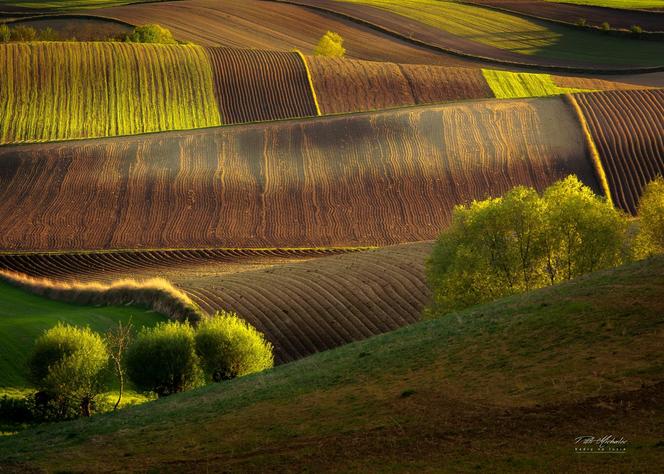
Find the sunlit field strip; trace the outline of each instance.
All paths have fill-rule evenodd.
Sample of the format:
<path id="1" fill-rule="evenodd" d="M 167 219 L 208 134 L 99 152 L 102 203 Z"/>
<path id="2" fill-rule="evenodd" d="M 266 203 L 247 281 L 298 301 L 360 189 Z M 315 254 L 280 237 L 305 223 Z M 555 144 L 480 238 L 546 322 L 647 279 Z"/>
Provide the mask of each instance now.
<path id="1" fill-rule="evenodd" d="M 493 91 L 495 97 L 501 99 L 516 98 L 539 97 L 579 92 L 590 92 L 590 90 L 560 87 L 556 85 L 548 74 L 517 73 L 513 72 L 495 70 L 483 69 L 482 72 L 489 85 Z"/>

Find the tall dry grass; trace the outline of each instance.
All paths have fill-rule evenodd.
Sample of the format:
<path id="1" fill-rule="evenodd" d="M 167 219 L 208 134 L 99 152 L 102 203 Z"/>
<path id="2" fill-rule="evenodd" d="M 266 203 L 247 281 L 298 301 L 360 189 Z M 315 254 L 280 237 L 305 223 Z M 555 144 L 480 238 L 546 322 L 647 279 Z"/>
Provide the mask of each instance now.
<path id="1" fill-rule="evenodd" d="M 135 305 L 149 308 L 175 320 L 196 322 L 207 315 L 188 295 L 163 278 L 155 278 L 143 280 L 123 279 L 107 283 L 96 282 L 56 281 L 44 278 L 35 278 L 19 273 L 4 270 L 0 270 L 0 280 L 34 294 L 54 300 L 85 305 Z"/>

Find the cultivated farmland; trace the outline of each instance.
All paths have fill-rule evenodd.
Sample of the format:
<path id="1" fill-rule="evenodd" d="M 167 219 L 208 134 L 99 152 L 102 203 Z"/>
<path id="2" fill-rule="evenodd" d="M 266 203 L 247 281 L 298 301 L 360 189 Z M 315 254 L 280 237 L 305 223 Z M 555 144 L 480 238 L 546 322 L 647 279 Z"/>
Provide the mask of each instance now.
<path id="1" fill-rule="evenodd" d="M 99 137 L 213 126 L 221 124 L 214 98 L 211 68 L 204 49 L 196 46 L 138 45 L 119 43 L 0 43 L 0 118 L 0 144 L 30 141 L 60 140 L 87 137 Z"/>
<path id="2" fill-rule="evenodd" d="M 610 191 L 615 204 L 625 210 L 634 213 L 638 205 L 639 199 L 645 185 L 659 175 L 664 174 L 664 90 L 646 90 L 644 91 L 614 91 L 592 94 L 578 94 L 575 98 L 584 115 L 607 177 Z"/>
<path id="3" fill-rule="evenodd" d="M 303 58 L 297 53 L 219 48 L 208 48 L 214 73 L 215 91 L 222 120 L 226 124 L 316 116 L 318 113 Z"/>
<path id="4" fill-rule="evenodd" d="M 4 228 L 0 238 L 0 250 L 56 250 L 227 247 L 313 247 L 381 245 L 432 239 L 448 221 L 454 204 L 502 193 L 518 184 L 542 188 L 572 173 L 598 191 L 594 173 L 586 155 L 583 136 L 573 112 L 561 98 L 542 99 L 471 102 L 362 114 L 120 138 L 0 148 L 0 219 Z"/>

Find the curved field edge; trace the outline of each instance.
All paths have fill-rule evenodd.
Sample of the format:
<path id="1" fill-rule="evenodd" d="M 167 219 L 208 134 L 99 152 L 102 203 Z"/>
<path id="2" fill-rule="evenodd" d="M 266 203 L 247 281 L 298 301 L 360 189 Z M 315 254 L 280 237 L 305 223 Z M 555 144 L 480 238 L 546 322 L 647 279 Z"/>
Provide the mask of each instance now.
<path id="1" fill-rule="evenodd" d="M 456 204 L 500 194 L 519 184 L 541 189 L 572 173 L 594 189 L 598 189 L 577 121 L 564 100 L 556 98 L 479 101 L 273 123 L 76 142 L 0 147 L 3 172 L 0 176 L 0 219 L 4 224 L 0 249 L 13 252 L 143 248 L 276 247 L 355 247 L 378 246 L 433 239 L 447 223 Z M 460 136 L 456 131 L 461 128 L 467 132 Z M 547 125 L 556 122 L 555 131 Z"/>
<path id="2" fill-rule="evenodd" d="M 187 294 L 176 288 L 169 282 L 160 278 L 153 278 L 148 280 L 140 281 L 128 278 L 107 283 L 91 282 L 63 282 L 42 278 L 31 277 L 23 274 L 0 269 L 0 281 L 4 282 L 28 292 L 53 300 L 84 305 L 96 305 L 117 306 L 130 304 L 145 307 L 177 320 L 189 320 L 193 322 L 197 321 L 205 315 L 198 306 L 191 300 Z"/>
<path id="3" fill-rule="evenodd" d="M 7 469 L 85 470 L 92 465 L 114 470 L 134 469 L 141 471 L 171 469 L 199 471 L 211 462 L 228 470 L 253 471 L 297 465 L 302 470 L 374 471 L 377 465 L 384 469 L 466 467 L 491 471 L 513 471 L 515 465 L 526 465 L 529 470 L 546 471 L 553 465 L 565 471 L 604 472 L 608 469 L 649 472 L 659 462 L 661 437 L 664 354 L 660 348 L 664 278 L 664 261 L 662 257 L 587 276 L 569 283 L 510 298 L 418 324 L 256 374 L 89 420 L 60 423 L 0 439 L 0 458 Z M 627 456 L 581 456 L 572 449 L 580 426 L 589 433 L 610 431 L 629 440 Z M 170 449 L 154 452 L 154 445 L 168 445 Z"/>
<path id="4" fill-rule="evenodd" d="M 363 25 L 421 47 L 430 48 L 431 50 L 477 61 L 487 65 L 493 64 L 528 69 L 536 69 L 554 72 L 585 74 L 643 74 L 664 71 L 664 65 L 616 67 L 610 66 L 576 65 L 563 64 L 559 61 L 524 61 L 521 54 L 511 59 L 500 58 L 507 52 L 490 46 L 482 45 L 486 51 L 472 53 L 447 44 L 448 40 L 438 38 L 442 30 L 420 23 L 420 27 L 411 26 L 409 30 L 403 28 L 397 18 L 393 18 L 385 24 L 374 20 L 369 20 L 355 13 L 350 13 L 343 7 L 343 3 L 330 0 L 317 1 L 309 0 L 268 0 L 270 1 L 298 6 L 338 16 L 347 20 Z M 474 43 L 462 39 L 461 43 Z M 583 33 L 593 35 L 593 31 Z M 568 28 L 561 25 L 560 28 Z"/>

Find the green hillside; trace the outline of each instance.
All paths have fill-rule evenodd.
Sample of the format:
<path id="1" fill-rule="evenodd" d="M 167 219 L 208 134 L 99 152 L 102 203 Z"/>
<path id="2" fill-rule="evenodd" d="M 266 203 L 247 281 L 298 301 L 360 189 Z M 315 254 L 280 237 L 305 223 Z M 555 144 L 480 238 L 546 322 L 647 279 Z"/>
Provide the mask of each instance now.
<path id="1" fill-rule="evenodd" d="M 94 418 L 43 427 L 0 439 L 0 467 L 20 469 L 166 471 L 228 471 L 297 470 L 306 472 L 480 471 L 510 471 L 547 472 L 554 461 L 558 472 L 642 472 L 662 461 L 662 412 L 664 388 L 664 258 L 657 258 L 446 316 L 323 353 L 262 373 Z M 584 456 L 574 452 L 576 436 L 611 434 L 628 439 L 625 456 Z"/>
<path id="2" fill-rule="evenodd" d="M 134 326 L 153 325 L 165 318 L 161 315 L 144 309 L 127 307 L 95 307 L 81 306 L 53 301 L 28 293 L 4 283 L 0 283 L 0 393 L 24 389 L 28 384 L 26 380 L 26 363 L 35 340 L 46 329 L 53 327 L 60 321 L 81 326 L 88 326 L 96 331 L 103 332 L 112 327 L 119 321 L 126 322 L 131 318 Z"/>

